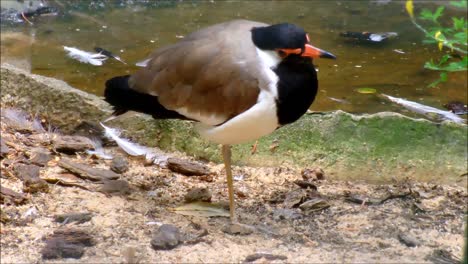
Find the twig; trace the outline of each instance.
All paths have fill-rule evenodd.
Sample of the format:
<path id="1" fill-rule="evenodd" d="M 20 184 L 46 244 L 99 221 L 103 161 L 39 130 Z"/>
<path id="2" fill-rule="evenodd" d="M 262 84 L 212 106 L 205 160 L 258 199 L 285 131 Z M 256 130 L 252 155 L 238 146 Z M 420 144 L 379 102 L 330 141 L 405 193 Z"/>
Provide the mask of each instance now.
<path id="1" fill-rule="evenodd" d="M 24 12 L 21 12 L 21 14 L 22 18 L 26 21 L 31 25 L 33 25 L 33 23 L 29 20 L 27 18 L 24 14 Z"/>

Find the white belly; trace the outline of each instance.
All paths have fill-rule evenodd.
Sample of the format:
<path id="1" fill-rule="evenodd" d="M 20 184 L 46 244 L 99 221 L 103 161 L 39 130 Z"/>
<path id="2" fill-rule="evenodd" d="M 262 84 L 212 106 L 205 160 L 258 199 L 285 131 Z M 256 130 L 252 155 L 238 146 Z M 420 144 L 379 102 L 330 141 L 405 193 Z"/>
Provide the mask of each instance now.
<path id="1" fill-rule="evenodd" d="M 231 119 L 225 123 L 219 126 L 207 126 L 200 123 L 197 127 L 198 131 L 203 138 L 219 144 L 236 144 L 243 143 L 254 140 L 271 133 L 278 127 L 278 120 L 276 112 L 276 104 L 273 95 L 264 95 L 259 97 L 263 99 L 261 100 L 245 112 Z"/>

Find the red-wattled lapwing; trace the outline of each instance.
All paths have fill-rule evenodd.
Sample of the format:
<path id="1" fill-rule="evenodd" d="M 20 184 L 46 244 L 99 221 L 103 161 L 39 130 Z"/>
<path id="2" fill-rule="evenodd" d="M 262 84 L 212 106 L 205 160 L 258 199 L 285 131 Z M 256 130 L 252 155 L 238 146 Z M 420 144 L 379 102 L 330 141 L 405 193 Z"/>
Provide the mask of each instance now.
<path id="1" fill-rule="evenodd" d="M 115 114 L 121 114 L 129 110 L 150 114 L 154 119 L 181 119 L 199 122 L 198 129 L 201 136 L 213 142 L 221 144 L 228 185 L 231 220 L 235 220 L 233 186 L 231 167 L 231 145 L 254 140 L 271 133 L 282 126 L 294 122 L 304 114 L 313 102 L 318 88 L 317 74 L 311 58 L 336 58 L 332 54 L 309 44 L 309 37 L 303 29 L 295 25 L 286 23 L 272 25 L 246 20 L 236 20 L 211 26 L 188 35 L 177 43 L 158 49 L 151 55 L 146 67 L 131 75 L 114 77 L 106 82 L 105 100 L 114 106 Z"/>

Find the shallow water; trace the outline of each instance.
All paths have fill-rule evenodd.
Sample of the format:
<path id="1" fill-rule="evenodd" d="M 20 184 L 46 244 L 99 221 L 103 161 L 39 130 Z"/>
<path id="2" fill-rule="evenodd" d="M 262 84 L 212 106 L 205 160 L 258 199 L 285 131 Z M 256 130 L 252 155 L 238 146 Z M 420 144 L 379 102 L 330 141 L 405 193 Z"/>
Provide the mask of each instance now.
<path id="1" fill-rule="evenodd" d="M 163 1 L 146 4 L 128 4 L 132 1 L 117 1 L 113 4 L 89 6 L 99 1 L 86 1 L 87 5 L 68 6 L 57 0 L 62 13 L 54 17 L 41 17 L 30 20 L 35 24 L 21 23 L 2 24 L 2 40 L 1 44 L 2 60 L 22 60 L 31 67 L 31 72 L 61 79 L 75 87 L 99 95 L 103 93 L 104 82 L 111 77 L 131 73 L 138 69 L 134 64 L 143 59 L 156 48 L 176 42 L 183 36 L 197 29 L 227 20 L 241 18 L 271 23 L 287 21 L 303 26 L 309 34 L 314 45 L 338 55 L 338 60 L 315 60 L 319 71 L 320 93 L 310 109 L 320 111 L 340 109 L 350 112 L 367 113 L 400 109 L 372 94 L 360 94 L 355 89 L 363 87 L 375 88 L 378 92 L 404 98 L 440 108 L 446 103 L 453 100 L 467 102 L 467 79 L 466 72 L 451 73 L 448 81 L 437 88 L 427 88 L 428 84 L 437 79 L 439 73 L 423 69 L 424 62 L 441 55 L 436 46 L 422 44 L 423 34 L 414 27 L 406 14 L 403 1 L 382 1 L 223 1 L 185 2 Z M 89 51 L 98 46 L 113 52 L 130 64 L 126 65 L 114 60 L 107 60 L 103 66 L 99 67 L 81 63 L 66 56 L 62 46 L 70 46 Z M 348 41 L 338 34 L 343 31 L 398 32 L 399 36 L 385 43 L 364 44 Z M 415 6 L 435 8 L 434 2 L 416 1 Z M 467 15 L 454 13 L 458 16 Z"/>

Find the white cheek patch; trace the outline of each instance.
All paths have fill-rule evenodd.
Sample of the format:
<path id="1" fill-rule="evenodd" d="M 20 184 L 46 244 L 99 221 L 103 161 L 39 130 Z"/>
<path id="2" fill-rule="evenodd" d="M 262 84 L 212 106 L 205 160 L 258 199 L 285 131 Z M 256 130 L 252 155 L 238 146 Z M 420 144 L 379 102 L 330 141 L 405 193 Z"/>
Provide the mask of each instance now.
<path id="1" fill-rule="evenodd" d="M 248 110 L 236 116 L 220 126 L 214 127 L 210 127 L 200 124 L 197 128 L 201 136 L 213 142 L 220 144 L 236 144 L 243 143 L 260 138 L 273 132 L 278 126 L 278 120 L 276 112 L 276 103 L 274 98 L 266 92 L 261 91 L 259 98 L 263 98 Z"/>
<path id="2" fill-rule="evenodd" d="M 275 51 L 265 51 L 257 48 L 257 52 L 263 73 L 266 78 L 260 78 L 260 83 L 261 89 L 267 90 L 277 99 L 277 83 L 279 79 L 275 72 L 272 69 L 276 68 L 281 61 L 281 59 Z M 262 82 L 263 79 L 267 80 L 266 82 Z M 261 100 L 260 95 L 258 100 Z"/>

